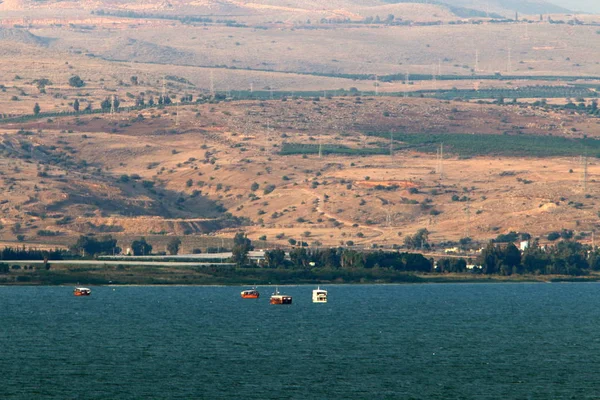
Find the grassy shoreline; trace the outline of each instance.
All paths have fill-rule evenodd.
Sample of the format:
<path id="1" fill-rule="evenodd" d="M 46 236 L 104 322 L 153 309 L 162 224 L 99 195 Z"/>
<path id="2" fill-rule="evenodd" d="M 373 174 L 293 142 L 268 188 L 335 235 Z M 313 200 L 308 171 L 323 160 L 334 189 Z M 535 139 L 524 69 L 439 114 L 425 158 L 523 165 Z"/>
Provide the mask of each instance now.
<path id="1" fill-rule="evenodd" d="M 436 284 L 455 283 L 547 283 L 570 282 L 600 282 L 600 274 L 594 274 L 583 276 L 550 275 L 515 275 L 511 276 L 489 275 L 475 275 L 468 273 L 450 273 L 444 274 L 428 273 L 422 274 L 375 269 L 371 270 L 330 270 L 324 269 L 302 270 L 287 270 L 252 268 L 239 268 L 207 267 L 191 269 L 136 267 L 118 268 L 82 268 L 66 267 L 60 270 L 50 270 L 18 271 L 0 275 L 0 286 L 57 286 L 74 285 L 97 286 L 110 285 L 115 286 L 135 285 L 142 286 L 151 285 L 168 286 L 197 285 L 208 286 L 278 285 L 317 284 L 421 284 L 432 283 Z"/>

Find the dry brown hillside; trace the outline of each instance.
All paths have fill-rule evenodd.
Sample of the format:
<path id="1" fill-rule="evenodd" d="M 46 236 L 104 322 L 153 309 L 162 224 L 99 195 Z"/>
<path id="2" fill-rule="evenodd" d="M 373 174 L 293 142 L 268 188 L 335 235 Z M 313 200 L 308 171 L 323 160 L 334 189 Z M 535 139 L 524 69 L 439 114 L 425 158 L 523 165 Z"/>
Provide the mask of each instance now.
<path id="1" fill-rule="evenodd" d="M 0 241 L 67 245 L 82 233 L 115 234 L 125 247 L 132 238 L 146 235 L 161 246 L 173 235 L 184 237 L 184 248 L 207 245 L 206 236 L 230 237 L 240 228 L 272 244 L 285 245 L 292 239 L 314 244 L 397 245 L 418 229 L 426 227 L 437 243 L 468 237 L 484 240 L 514 229 L 541 236 L 566 227 L 586 236 L 597 227 L 596 196 L 598 119 L 590 115 L 600 85 L 598 63 L 600 44 L 594 17 L 557 16 L 501 22 L 461 16 L 440 5 L 349 0 L 276 2 L 271 0 L 241 1 L 83 1 L 40 2 L 6 0 L 0 4 L 0 178 L 3 182 L 0 199 Z M 572 111 L 559 111 L 543 104 L 567 104 Z M 162 96 L 170 96 L 171 106 L 156 107 Z M 112 115 L 108 110 L 116 98 L 119 104 Z"/>
<path id="2" fill-rule="evenodd" d="M 386 154 L 369 156 L 327 154 L 327 146 L 344 146 L 358 152 L 387 147 L 388 139 L 364 135 L 371 131 L 454 134 L 475 133 L 498 135 L 516 125 L 524 127 L 520 135 L 539 137 L 540 142 L 561 135 L 580 137 L 600 135 L 598 123 L 585 117 L 518 107 L 485 105 L 417 99 L 359 98 L 350 96 L 333 98 L 236 102 L 150 109 L 138 114 L 119 113 L 114 116 L 66 118 L 3 125 L 2 192 L 2 229 L 0 238 L 8 242 L 20 234 L 32 242 L 66 243 L 83 232 L 111 233 L 119 237 L 181 235 L 192 243 L 197 234 L 221 231 L 226 237 L 242 227 L 254 240 L 264 235 L 269 242 L 286 244 L 290 238 L 316 244 L 333 245 L 349 242 L 364 246 L 401 244 L 404 236 L 426 226 L 437 243 L 467 237 L 484 240 L 512 230 L 539 235 L 564 228 L 586 233 L 595 229 L 598 223 L 596 179 L 600 170 L 595 158 L 588 161 L 586 187 L 581 183 L 583 168 L 578 156 L 556 157 L 459 156 L 448 145 L 442 162 L 427 147 L 403 148 L 402 141 L 396 141 L 392 156 Z M 282 155 L 287 145 L 304 143 L 314 150 L 320 143 L 326 150 L 323 155 Z M 55 232 L 60 236 L 46 237 L 39 230 Z M 222 214 L 226 210 L 238 219 Z"/>

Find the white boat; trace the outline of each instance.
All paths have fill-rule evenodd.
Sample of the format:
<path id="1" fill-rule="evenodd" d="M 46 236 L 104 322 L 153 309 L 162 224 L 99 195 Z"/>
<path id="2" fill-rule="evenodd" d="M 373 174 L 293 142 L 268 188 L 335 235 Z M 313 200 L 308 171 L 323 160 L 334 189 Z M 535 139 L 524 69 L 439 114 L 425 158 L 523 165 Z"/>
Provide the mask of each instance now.
<path id="1" fill-rule="evenodd" d="M 328 291 L 324 289 L 320 289 L 320 287 L 316 288 L 318 289 L 313 290 L 312 299 L 313 303 L 327 303 L 327 299 Z"/>

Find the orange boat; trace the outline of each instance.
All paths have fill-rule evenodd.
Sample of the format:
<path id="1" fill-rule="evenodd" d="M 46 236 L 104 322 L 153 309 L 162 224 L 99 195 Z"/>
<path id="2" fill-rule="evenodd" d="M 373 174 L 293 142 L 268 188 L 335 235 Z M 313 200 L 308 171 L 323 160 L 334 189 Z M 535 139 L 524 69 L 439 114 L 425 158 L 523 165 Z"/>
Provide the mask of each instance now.
<path id="1" fill-rule="evenodd" d="M 257 299 L 260 297 L 260 293 L 255 289 L 257 288 L 252 288 L 254 289 L 245 290 L 241 292 L 241 297 L 245 299 Z"/>
<path id="2" fill-rule="evenodd" d="M 270 304 L 292 304 L 292 297 L 287 295 L 281 295 L 277 288 L 276 289 L 276 290 L 270 298 Z"/>
<path id="3" fill-rule="evenodd" d="M 78 287 L 74 289 L 73 294 L 76 296 L 90 296 L 91 294 L 91 289 L 82 287 Z"/>

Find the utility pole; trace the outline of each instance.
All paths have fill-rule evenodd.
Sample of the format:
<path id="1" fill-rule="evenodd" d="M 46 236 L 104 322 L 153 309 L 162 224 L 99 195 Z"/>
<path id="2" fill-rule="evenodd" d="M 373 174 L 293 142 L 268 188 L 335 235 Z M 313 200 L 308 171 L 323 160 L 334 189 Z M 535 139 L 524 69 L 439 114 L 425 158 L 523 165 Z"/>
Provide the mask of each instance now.
<path id="1" fill-rule="evenodd" d="M 470 198 L 468 198 L 467 201 L 467 203 L 465 211 L 467 218 L 466 232 L 465 235 L 466 238 L 470 237 Z"/>
<path id="2" fill-rule="evenodd" d="M 270 132 L 270 124 L 268 120 L 267 122 L 267 127 L 265 135 L 265 150 L 266 152 L 269 146 Z"/>
<path id="3" fill-rule="evenodd" d="M 587 156 L 580 156 L 580 163 L 582 167 L 581 185 L 583 189 L 584 195 L 587 191 L 588 171 L 588 163 Z"/>
<path id="4" fill-rule="evenodd" d="M 319 137 L 318 142 L 319 140 L 318 156 L 320 158 L 322 158 L 322 147 L 321 136 L 319 133 Z"/>
<path id="5" fill-rule="evenodd" d="M 439 175 L 439 179 L 442 180 L 443 178 L 443 161 L 444 157 L 443 152 L 443 143 L 441 143 L 439 148 L 437 151 L 437 172 Z"/>
<path id="6" fill-rule="evenodd" d="M 110 114 L 113 115 L 114 115 L 116 111 L 115 102 L 115 95 L 112 95 L 111 101 L 111 105 Z"/>

